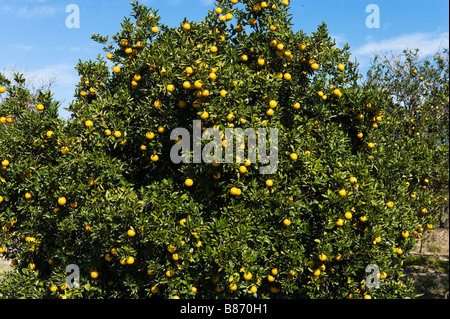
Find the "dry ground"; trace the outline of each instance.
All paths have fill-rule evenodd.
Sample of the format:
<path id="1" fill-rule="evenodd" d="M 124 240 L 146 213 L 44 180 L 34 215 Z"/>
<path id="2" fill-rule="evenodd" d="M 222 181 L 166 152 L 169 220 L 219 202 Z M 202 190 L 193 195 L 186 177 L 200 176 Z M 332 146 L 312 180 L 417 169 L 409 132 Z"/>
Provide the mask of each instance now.
<path id="1" fill-rule="evenodd" d="M 405 268 L 405 274 L 414 278 L 416 290 L 419 294 L 423 294 L 419 299 L 440 299 L 444 298 L 448 299 L 449 295 L 449 229 L 436 229 L 422 238 L 412 252 Z"/>

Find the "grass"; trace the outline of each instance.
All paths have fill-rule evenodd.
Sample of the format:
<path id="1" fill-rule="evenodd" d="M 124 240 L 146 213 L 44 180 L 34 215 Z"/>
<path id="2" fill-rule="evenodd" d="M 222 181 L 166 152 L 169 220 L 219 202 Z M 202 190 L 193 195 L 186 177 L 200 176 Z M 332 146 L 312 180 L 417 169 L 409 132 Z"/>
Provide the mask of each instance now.
<path id="1" fill-rule="evenodd" d="M 448 272 L 449 270 L 449 261 L 447 260 L 443 260 L 425 256 L 411 256 L 404 262 L 403 266 L 419 266 L 436 268 L 439 272 Z"/>

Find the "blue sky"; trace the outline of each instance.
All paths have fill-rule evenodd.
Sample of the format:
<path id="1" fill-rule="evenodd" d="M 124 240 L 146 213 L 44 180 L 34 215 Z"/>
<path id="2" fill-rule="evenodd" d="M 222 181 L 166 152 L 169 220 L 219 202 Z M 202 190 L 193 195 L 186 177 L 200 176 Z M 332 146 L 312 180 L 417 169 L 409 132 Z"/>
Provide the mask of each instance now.
<path id="1" fill-rule="evenodd" d="M 99 53 L 103 53 L 101 47 L 90 39 L 92 34 L 112 35 L 120 30 L 120 23 L 131 11 L 129 0 L 0 0 L 0 72 L 8 73 L 12 68 L 24 72 L 37 86 L 53 77 L 57 80 L 52 89 L 64 108 L 72 101 L 75 86 L 79 79 L 78 75 L 74 68 L 79 59 L 83 60 L 94 59 Z M 363 69 L 377 51 L 392 51 L 400 52 L 405 48 L 420 48 L 424 55 L 430 54 L 443 47 L 449 48 L 449 4 L 447 0 L 397 0 L 393 1 L 383 0 L 291 0 L 291 8 L 290 12 L 293 16 L 294 30 L 304 30 L 308 35 L 315 31 L 318 25 L 323 21 L 328 24 L 330 33 L 336 40 L 339 47 L 346 43 L 350 44 L 353 58 L 359 60 Z M 199 21 L 215 6 L 213 0 L 141 0 L 142 3 L 159 10 L 163 23 L 172 26 L 177 26 L 185 17 L 189 20 Z M 76 4 L 80 9 L 80 28 L 66 28 L 66 6 L 70 4 Z M 370 4 L 377 4 L 380 14 L 380 28 L 366 28 L 366 18 L 371 14 L 366 12 L 366 7 Z M 60 115 L 67 118 L 68 113 L 61 108 Z"/>

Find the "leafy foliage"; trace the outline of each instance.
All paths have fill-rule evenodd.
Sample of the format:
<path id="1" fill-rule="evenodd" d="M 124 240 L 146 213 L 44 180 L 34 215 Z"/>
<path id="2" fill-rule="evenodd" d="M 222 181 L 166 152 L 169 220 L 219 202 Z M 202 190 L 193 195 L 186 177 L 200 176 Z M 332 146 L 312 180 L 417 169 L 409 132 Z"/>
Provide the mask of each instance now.
<path id="1" fill-rule="evenodd" d="M 134 1 L 131 17 L 124 19 L 120 32 L 110 38 L 95 34 L 92 39 L 103 44 L 108 57 L 77 64 L 81 79 L 75 90 L 76 100 L 69 106 L 73 116 L 68 122 L 57 118 L 58 103 L 53 101 L 50 92 L 29 93 L 18 76 L 13 82 L 1 76 L 0 84 L 6 87 L 1 106 L 0 159 L 9 161 L 0 172 L 0 224 L 3 228 L 0 244 L 7 258 L 14 261 L 16 271 L 6 275 L 3 297 L 118 298 L 172 297 L 195 298 L 400 298 L 413 295 L 411 283 L 402 282 L 402 262 L 424 230 L 431 228 L 444 201 L 442 190 L 448 187 L 448 132 L 443 126 L 448 123 L 448 52 L 436 56 L 436 61 L 419 63 L 417 54 L 406 52 L 410 74 L 401 73 L 407 69 L 400 61 L 393 67 L 376 60 L 363 85 L 347 46 L 337 49 L 324 23 L 310 36 L 292 30 L 287 2 L 217 1 L 217 8 L 200 22 L 183 21 L 178 28 L 162 25 L 157 12 Z M 169 134 L 175 128 L 193 129 L 194 120 L 202 120 L 202 128 L 278 128 L 278 172 L 269 176 L 258 173 L 261 162 L 252 163 L 236 157 L 233 163 L 174 164 L 169 157 L 174 143 Z M 81 276 L 80 288 L 67 288 L 65 266 L 78 264 Z M 366 287 L 366 266 L 374 263 L 381 269 L 379 289 Z M 241 147 L 229 139 L 224 147 Z M 234 187 L 240 190 L 240 197 L 229 192 Z"/>

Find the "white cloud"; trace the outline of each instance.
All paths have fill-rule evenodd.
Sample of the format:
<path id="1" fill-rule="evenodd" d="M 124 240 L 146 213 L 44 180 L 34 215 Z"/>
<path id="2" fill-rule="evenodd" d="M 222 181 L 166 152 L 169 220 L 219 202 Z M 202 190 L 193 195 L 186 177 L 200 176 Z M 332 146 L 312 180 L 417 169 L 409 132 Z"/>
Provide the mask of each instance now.
<path id="1" fill-rule="evenodd" d="M 338 47 L 343 47 L 346 43 L 347 45 L 348 41 L 344 35 L 334 35 L 330 34 L 330 37 L 334 40 L 335 40 L 337 48 Z"/>
<path id="2" fill-rule="evenodd" d="M 419 53 L 423 56 L 432 54 L 445 47 L 449 48 L 449 32 L 432 32 L 426 33 L 421 33 L 407 34 L 392 38 L 375 41 L 372 39 L 368 39 L 368 42 L 362 46 L 358 48 L 353 52 L 355 56 L 372 56 L 379 52 L 385 52 L 396 51 L 400 52 L 406 49 L 420 49 Z"/>
<path id="3" fill-rule="evenodd" d="M 75 85 L 78 81 L 77 72 L 72 65 L 66 64 L 56 64 L 54 65 L 49 65 L 39 69 L 25 72 L 26 78 L 30 77 L 35 79 L 39 79 L 41 81 L 47 81 L 55 78 L 55 85 L 74 85 L 73 90 L 75 87 Z"/>
<path id="4" fill-rule="evenodd" d="M 207 5 L 208 6 L 213 4 L 214 2 L 214 0 L 200 0 L 200 1 L 203 5 Z"/>
<path id="5" fill-rule="evenodd" d="M 33 50 L 33 46 L 24 44 L 22 43 L 12 43 L 8 45 L 10 48 L 17 49 L 21 51 L 26 51 Z"/>
<path id="6" fill-rule="evenodd" d="M 368 67 L 376 54 L 389 53 L 399 54 L 403 52 L 403 50 L 412 50 L 419 49 L 419 56 L 423 57 L 431 55 L 441 50 L 441 49 L 449 47 L 449 32 L 439 32 L 419 32 L 411 34 L 406 34 L 399 36 L 386 39 L 376 40 L 371 37 L 366 37 L 366 43 L 359 47 L 355 47 L 352 51 L 352 55 L 357 61 L 362 68 Z"/>
<path id="7" fill-rule="evenodd" d="M 55 7 L 49 6 L 42 6 L 38 5 L 31 8 L 27 5 L 18 10 L 17 13 L 17 17 L 22 18 L 38 18 L 49 17 L 53 17 L 55 16 L 57 11 Z"/>

